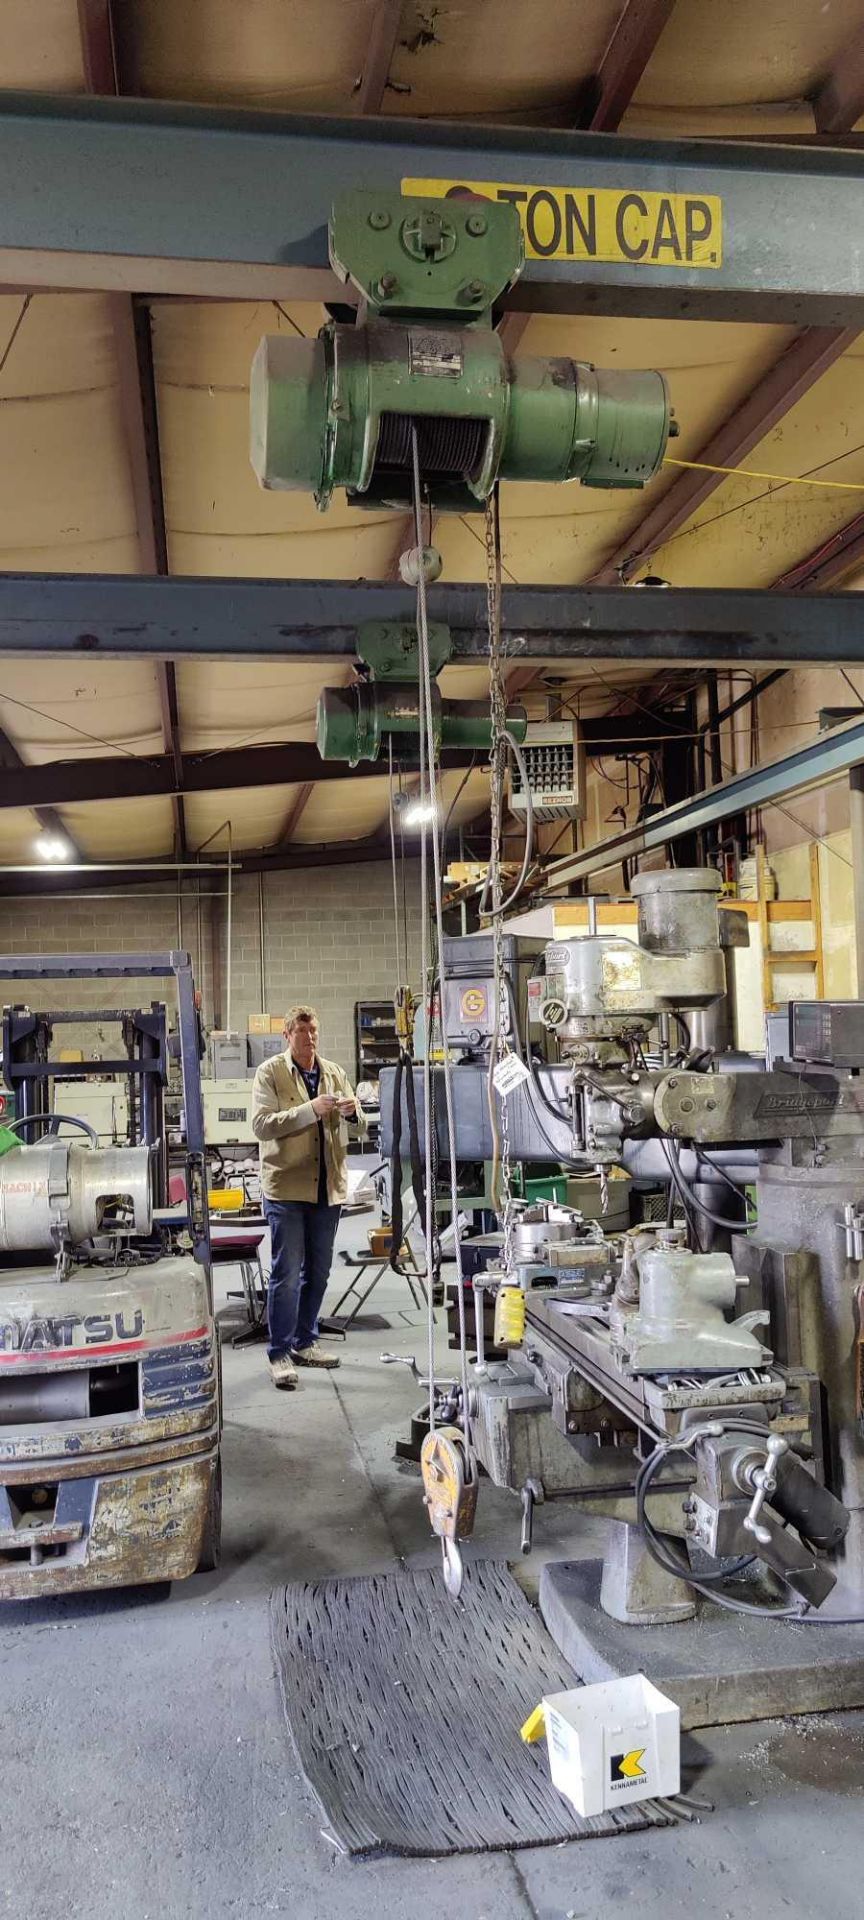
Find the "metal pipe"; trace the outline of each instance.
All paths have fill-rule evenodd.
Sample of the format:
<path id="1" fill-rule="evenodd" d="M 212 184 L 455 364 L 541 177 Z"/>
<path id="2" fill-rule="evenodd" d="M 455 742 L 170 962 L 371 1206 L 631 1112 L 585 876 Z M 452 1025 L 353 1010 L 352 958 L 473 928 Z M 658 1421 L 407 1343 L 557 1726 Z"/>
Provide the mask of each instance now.
<path id="1" fill-rule="evenodd" d="M 43 878 L 56 877 L 71 873 L 140 872 L 148 876 L 161 872 L 174 873 L 199 870 L 199 862 L 195 860 L 178 861 L 156 860 L 125 860 L 89 862 L 65 862 L 50 866 L 43 862 L 32 864 L 17 863 L 0 865 L 0 878 L 5 874 L 40 874 Z M 215 859 L 205 863 L 204 871 L 222 872 L 227 870 L 228 862 Z"/>
<path id="2" fill-rule="evenodd" d="M 766 674 L 760 681 L 756 682 L 743 693 L 717 712 L 700 726 L 699 731 L 702 736 L 706 735 L 712 727 L 725 722 L 743 709 L 753 704 L 763 692 L 786 676 L 788 669 L 778 668 Z"/>
<path id="3" fill-rule="evenodd" d="M 233 1032 L 232 1023 L 232 930 L 233 896 L 232 845 L 232 833 L 230 820 L 228 823 L 228 870 L 226 936 L 226 1028 L 229 1033 Z"/>
<path id="4" fill-rule="evenodd" d="M 720 724 L 720 713 L 718 695 L 718 678 L 716 670 L 712 670 L 707 677 L 708 722 L 707 726 L 712 785 L 719 785 L 723 778 L 723 761 L 719 728 Z"/>
<path id="5" fill-rule="evenodd" d="M 864 997 L 864 763 L 851 767 L 849 775 L 849 800 L 851 839 L 853 903 L 857 972 L 857 992 L 860 997 Z"/>
<path id="6" fill-rule="evenodd" d="M 265 939 L 264 874 L 258 873 L 258 910 L 259 932 L 259 963 L 261 996 L 260 1005 L 263 1012 L 267 1008 Z"/>
<path id="7" fill-rule="evenodd" d="M 203 988 L 203 955 L 202 932 L 202 897 L 199 873 L 196 884 L 196 978 L 199 984 L 199 988 Z M 209 897 L 213 897 L 212 893 Z"/>

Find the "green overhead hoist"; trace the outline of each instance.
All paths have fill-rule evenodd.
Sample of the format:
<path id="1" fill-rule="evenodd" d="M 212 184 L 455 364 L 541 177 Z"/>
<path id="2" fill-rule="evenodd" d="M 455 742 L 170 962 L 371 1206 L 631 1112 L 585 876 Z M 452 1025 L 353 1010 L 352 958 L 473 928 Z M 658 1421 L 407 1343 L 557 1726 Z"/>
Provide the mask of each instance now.
<path id="1" fill-rule="evenodd" d="M 472 197 L 420 201 L 384 191 L 352 191 L 334 205 L 329 228 L 330 259 L 335 272 L 361 295 L 355 324 L 329 319 L 316 338 L 264 337 L 254 359 L 251 383 L 251 458 L 263 487 L 311 492 L 325 511 L 336 488 L 344 488 L 351 503 L 373 507 L 411 506 L 411 427 L 416 427 L 426 500 L 437 510 L 480 511 L 499 479 L 556 482 L 574 480 L 599 488 L 642 488 L 657 471 L 674 428 L 664 377 L 657 371 L 607 371 L 564 357 L 510 356 L 492 322 L 494 305 L 520 274 L 525 256 L 518 214 L 511 204 Z"/>

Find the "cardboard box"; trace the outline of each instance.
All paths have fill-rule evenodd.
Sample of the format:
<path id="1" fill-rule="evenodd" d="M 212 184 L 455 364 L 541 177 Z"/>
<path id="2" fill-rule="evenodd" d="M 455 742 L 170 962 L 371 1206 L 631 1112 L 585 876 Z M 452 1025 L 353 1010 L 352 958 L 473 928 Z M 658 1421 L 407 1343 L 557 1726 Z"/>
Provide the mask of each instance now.
<path id="1" fill-rule="evenodd" d="M 270 1016 L 268 1031 L 272 1034 L 283 1034 L 285 1014 L 274 1015 Z"/>
<path id="2" fill-rule="evenodd" d="M 271 1023 L 272 1017 L 269 1013 L 261 1012 L 249 1013 L 247 1024 L 247 1032 L 257 1034 L 269 1034 L 271 1030 Z"/>
<path id="3" fill-rule="evenodd" d="M 607 1682 L 592 1684 L 543 1698 L 548 1757 L 552 1781 L 585 1818 L 621 1805 L 648 1798 L 675 1796 L 680 1790 L 680 1709 L 640 1674 Z"/>

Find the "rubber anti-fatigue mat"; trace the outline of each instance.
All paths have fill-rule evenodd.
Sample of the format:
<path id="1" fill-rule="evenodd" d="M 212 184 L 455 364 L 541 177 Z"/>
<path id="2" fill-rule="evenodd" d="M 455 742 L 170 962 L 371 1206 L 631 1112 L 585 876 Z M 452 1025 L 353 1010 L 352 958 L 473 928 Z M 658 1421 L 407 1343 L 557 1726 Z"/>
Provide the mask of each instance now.
<path id="1" fill-rule="evenodd" d="M 587 1819 L 580 1818 L 550 1781 L 544 1744 L 525 1746 L 519 1728 L 543 1695 L 578 1684 L 536 1614 L 503 1563 L 485 1561 L 468 1565 L 461 1597 L 455 1604 L 446 1594 L 440 1572 L 427 1570 L 293 1584 L 275 1591 L 272 1603 L 273 1639 L 287 1719 L 304 1773 L 323 1809 L 330 1833 L 350 1854 L 381 1850 L 413 1855 L 524 1847 L 669 1823 L 669 1814 L 651 1801 Z"/>

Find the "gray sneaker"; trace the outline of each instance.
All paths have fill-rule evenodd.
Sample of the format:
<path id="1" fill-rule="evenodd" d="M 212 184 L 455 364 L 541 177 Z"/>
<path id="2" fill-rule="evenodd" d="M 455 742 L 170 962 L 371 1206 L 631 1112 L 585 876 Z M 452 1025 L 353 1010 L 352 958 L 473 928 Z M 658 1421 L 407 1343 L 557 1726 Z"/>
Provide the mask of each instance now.
<path id="1" fill-rule="evenodd" d="M 340 1361 L 336 1356 L 324 1350 L 320 1344 L 316 1342 L 306 1348 L 292 1351 L 292 1359 L 299 1366 L 328 1370 L 332 1370 L 339 1367 Z"/>
<path id="2" fill-rule="evenodd" d="M 291 1358 L 287 1355 L 280 1355 L 269 1361 L 271 1375 L 275 1388 L 282 1390 L 292 1390 L 297 1387 L 298 1379 L 296 1369 Z"/>

